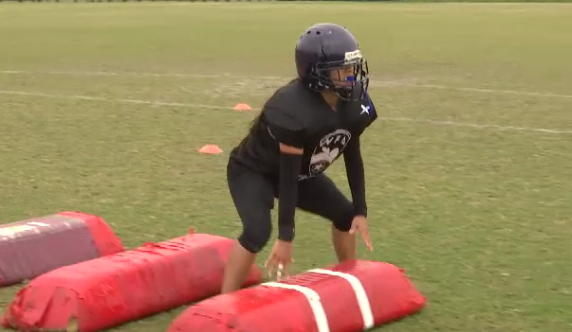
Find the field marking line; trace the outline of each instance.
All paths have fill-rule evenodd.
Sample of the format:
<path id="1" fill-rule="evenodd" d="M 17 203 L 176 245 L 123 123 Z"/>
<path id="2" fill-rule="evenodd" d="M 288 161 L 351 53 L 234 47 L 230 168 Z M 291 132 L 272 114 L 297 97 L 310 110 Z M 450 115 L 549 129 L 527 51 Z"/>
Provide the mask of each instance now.
<path id="1" fill-rule="evenodd" d="M 0 94 L 11 95 L 16 95 L 36 97 L 43 97 L 53 99 L 66 99 L 75 100 L 98 101 L 116 103 L 142 104 L 146 105 L 176 107 L 193 108 L 225 109 L 234 109 L 231 107 L 227 107 L 223 106 L 189 103 L 167 102 L 146 100 L 130 99 L 118 99 L 93 96 L 79 95 L 63 95 L 47 93 L 35 92 L 0 90 Z"/>
<path id="2" fill-rule="evenodd" d="M 20 91 L 0 90 L 0 95 L 13 95 L 48 98 L 53 99 L 84 100 L 89 101 L 98 101 L 112 103 L 139 104 L 146 105 L 171 107 L 194 108 L 217 109 L 233 110 L 233 107 L 229 106 L 209 105 L 205 104 L 172 102 L 132 99 L 120 99 L 81 95 L 64 95 L 47 93 Z M 507 126 L 491 124 L 480 124 L 464 122 L 446 121 L 426 119 L 420 119 L 404 117 L 379 117 L 379 119 L 387 121 L 404 122 L 462 127 L 467 127 L 479 129 L 492 129 L 502 131 L 514 131 L 535 132 L 553 134 L 572 134 L 572 129 L 568 130 L 529 127 L 511 126 Z M 260 110 L 255 108 L 253 110 Z"/>
<path id="3" fill-rule="evenodd" d="M 480 88 L 462 87 L 453 87 L 440 85 L 430 84 L 405 84 L 406 86 L 415 87 L 429 88 L 445 90 L 452 90 L 472 92 L 505 94 L 521 95 L 541 97 L 562 98 L 572 98 L 572 95 L 541 92 L 523 91 L 515 90 L 493 89 Z"/>
<path id="4" fill-rule="evenodd" d="M 157 77 L 200 78 L 219 78 L 256 79 L 282 81 L 287 82 L 291 78 L 276 76 L 252 76 L 229 74 L 195 74 L 185 73 L 181 74 L 173 73 L 158 73 L 136 72 L 120 72 L 98 71 L 36 71 L 14 70 L 0 70 L 0 74 L 9 75 L 23 75 L 28 74 L 51 75 L 84 76 L 104 76 L 127 77 Z M 433 89 L 496 94 L 505 94 L 552 98 L 557 98 L 572 99 L 572 94 L 562 94 L 546 92 L 512 90 L 465 87 L 457 87 L 434 84 L 422 84 L 402 82 L 398 80 L 392 81 L 372 80 L 370 84 L 374 87 L 383 87 L 396 86 L 413 87 Z"/>
<path id="5" fill-rule="evenodd" d="M 466 127 L 478 129 L 492 129 L 500 131 L 514 131 L 535 132 L 553 134 L 572 134 L 572 130 L 564 130 L 532 127 L 510 126 L 490 124 L 479 124 L 467 122 L 461 122 L 449 121 L 426 119 L 419 119 L 403 117 L 393 117 L 383 118 L 379 118 L 389 121 L 404 122 L 410 122 L 426 124 L 442 125 L 447 126 Z"/>

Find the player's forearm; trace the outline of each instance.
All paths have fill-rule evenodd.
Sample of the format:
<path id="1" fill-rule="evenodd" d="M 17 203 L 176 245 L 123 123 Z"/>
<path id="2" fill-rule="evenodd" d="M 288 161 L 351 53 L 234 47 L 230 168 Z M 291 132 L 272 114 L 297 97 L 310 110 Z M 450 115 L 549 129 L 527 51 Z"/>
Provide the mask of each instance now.
<path id="1" fill-rule="evenodd" d="M 279 204 L 278 211 L 279 215 L 278 222 L 279 227 L 278 238 L 281 240 L 289 242 L 293 240 L 294 236 L 295 223 L 294 220 L 298 197 L 298 178 L 302 157 L 301 155 L 281 153 L 280 158 L 279 187 Z"/>
<path id="2" fill-rule="evenodd" d="M 356 215 L 360 215 L 367 216 L 367 209 L 365 187 L 365 179 L 363 159 L 361 153 L 359 137 L 349 144 L 344 154 L 344 158 L 348 181 L 350 188 L 355 211 Z"/>

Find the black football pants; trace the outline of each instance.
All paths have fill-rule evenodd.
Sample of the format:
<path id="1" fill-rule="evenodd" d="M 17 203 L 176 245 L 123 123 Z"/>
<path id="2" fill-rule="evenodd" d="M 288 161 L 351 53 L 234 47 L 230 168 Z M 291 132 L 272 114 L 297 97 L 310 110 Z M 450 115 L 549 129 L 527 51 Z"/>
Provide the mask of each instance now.
<path id="1" fill-rule="evenodd" d="M 243 231 L 237 240 L 244 248 L 253 253 L 259 252 L 267 243 L 271 236 L 272 230 L 271 211 L 274 207 L 274 200 L 278 195 L 278 183 L 270 178 L 247 168 L 230 158 L 227 168 L 227 179 L 230 192 L 243 226 Z M 336 186 L 332 180 L 323 173 L 315 177 L 299 182 L 298 197 L 298 208 L 330 220 L 338 230 L 347 232 L 351 227 L 351 223 L 355 214 L 352 203 Z"/>

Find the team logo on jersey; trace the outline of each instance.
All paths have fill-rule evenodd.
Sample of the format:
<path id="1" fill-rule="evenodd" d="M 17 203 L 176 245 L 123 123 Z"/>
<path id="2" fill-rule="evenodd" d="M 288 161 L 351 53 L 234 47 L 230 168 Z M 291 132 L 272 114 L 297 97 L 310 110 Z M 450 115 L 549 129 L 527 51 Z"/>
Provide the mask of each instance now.
<path id="1" fill-rule="evenodd" d="M 323 172 L 338 158 L 345 148 L 351 138 L 351 133 L 344 129 L 338 129 L 326 135 L 320 140 L 318 145 L 313 152 L 309 164 L 309 171 L 308 177 L 311 177 Z"/>

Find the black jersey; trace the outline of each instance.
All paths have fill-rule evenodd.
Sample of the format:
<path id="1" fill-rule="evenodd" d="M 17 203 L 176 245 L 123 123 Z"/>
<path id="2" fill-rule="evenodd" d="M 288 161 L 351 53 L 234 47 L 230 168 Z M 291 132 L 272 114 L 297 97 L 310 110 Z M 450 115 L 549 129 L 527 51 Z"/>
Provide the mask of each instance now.
<path id="1" fill-rule="evenodd" d="M 321 95 L 308 89 L 300 81 L 296 80 L 280 87 L 267 102 L 248 134 L 243 140 L 231 153 L 231 157 L 254 171 L 276 178 L 279 170 L 279 142 L 288 145 L 304 149 L 301 168 L 297 179 L 303 180 L 317 175 L 325 171 L 344 151 L 350 141 L 359 137 L 363 132 L 377 117 L 375 106 L 367 93 L 363 99 L 356 101 L 341 102 L 336 112 L 325 101 Z"/>

